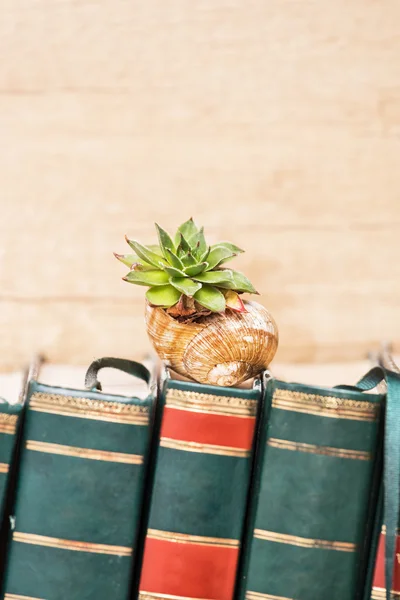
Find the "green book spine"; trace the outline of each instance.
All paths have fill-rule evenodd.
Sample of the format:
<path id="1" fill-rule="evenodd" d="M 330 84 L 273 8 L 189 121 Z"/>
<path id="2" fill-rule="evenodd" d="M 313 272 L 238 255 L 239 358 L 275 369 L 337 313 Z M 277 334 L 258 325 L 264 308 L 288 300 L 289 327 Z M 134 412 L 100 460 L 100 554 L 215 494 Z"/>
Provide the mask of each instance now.
<path id="1" fill-rule="evenodd" d="M 129 600 L 133 560 L 142 505 L 146 460 L 149 442 L 149 425 L 153 398 L 151 392 L 145 400 L 101 393 L 51 387 L 31 381 L 22 435 L 19 468 L 14 511 L 14 526 L 9 548 L 5 582 L 5 600 L 90 600 Z"/>
<path id="2" fill-rule="evenodd" d="M 0 399 L 0 505 L 1 521 L 8 518 L 5 514 L 5 510 L 9 493 L 9 487 L 10 477 L 12 477 L 13 459 L 17 437 L 19 419 L 22 409 L 22 404 L 9 404 L 7 401 Z"/>
<path id="3" fill-rule="evenodd" d="M 249 528 L 242 556 L 238 595 L 239 600 L 354 600 L 361 598 L 373 512 L 370 498 L 375 498 L 379 479 L 376 475 L 380 465 L 379 444 L 382 396 L 345 390 L 316 388 L 270 380 L 267 384 L 256 459 L 254 483 L 251 494 Z"/>
<path id="4" fill-rule="evenodd" d="M 259 380 L 252 389 L 223 388 L 166 379 L 161 395 L 160 415 L 161 427 L 157 444 L 154 474 L 139 591 L 139 600 L 168 599 L 197 599 L 233 600 L 240 544 L 243 534 L 246 505 L 250 481 L 251 463 L 256 416 L 261 396 L 261 388 Z"/>
<path id="5" fill-rule="evenodd" d="M 4 569 L 10 529 L 10 510 L 12 505 L 13 493 L 15 486 L 15 470 L 17 463 L 18 438 L 20 431 L 22 417 L 23 401 L 24 399 L 22 395 L 18 404 L 10 404 L 6 400 L 0 399 L 0 590 L 4 580 Z"/>

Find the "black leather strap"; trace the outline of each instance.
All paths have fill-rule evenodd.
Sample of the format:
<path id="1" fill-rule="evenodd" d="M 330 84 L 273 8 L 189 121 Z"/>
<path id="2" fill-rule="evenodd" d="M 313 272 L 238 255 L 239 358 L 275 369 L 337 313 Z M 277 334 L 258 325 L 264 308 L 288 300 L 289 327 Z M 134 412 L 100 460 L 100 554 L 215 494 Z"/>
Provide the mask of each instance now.
<path id="1" fill-rule="evenodd" d="M 114 368 L 141 379 L 148 383 L 149 383 L 151 375 L 148 369 L 140 363 L 126 359 L 107 357 L 103 357 L 92 362 L 86 373 L 85 380 L 85 388 L 92 390 L 97 390 L 101 391 L 102 389 L 101 383 L 97 380 L 98 372 L 104 368 Z"/>

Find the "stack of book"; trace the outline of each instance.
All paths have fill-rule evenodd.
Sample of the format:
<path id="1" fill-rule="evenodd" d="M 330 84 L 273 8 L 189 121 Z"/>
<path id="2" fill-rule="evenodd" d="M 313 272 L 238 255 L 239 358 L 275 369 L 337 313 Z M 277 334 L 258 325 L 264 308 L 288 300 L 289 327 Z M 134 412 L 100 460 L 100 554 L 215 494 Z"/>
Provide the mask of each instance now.
<path id="1" fill-rule="evenodd" d="M 5 405 L 13 416 L 18 407 L 20 419 L 3 434 L 13 434 L 18 427 L 18 452 L 14 454 L 15 485 L 9 491 L 12 501 L 8 502 L 10 523 L 2 582 L 3 597 L 8 600 L 46 600 L 95 598 L 99 600 L 126 600 L 129 596 L 143 503 L 150 439 L 150 425 L 155 389 L 139 383 L 129 394 L 89 391 L 74 386 L 74 372 L 65 368 L 58 380 L 59 386 L 54 385 L 52 369 L 43 368 L 32 376 L 24 391 L 23 403 Z M 2 436 L 1 450 L 8 448 Z M 84 381 L 83 375 L 80 380 L 81 388 Z"/>
<path id="2" fill-rule="evenodd" d="M 22 378 L 0 376 L 0 478 L 2 599 L 9 600 L 165 600 L 385 600 L 383 550 L 384 527 L 378 540 L 378 499 L 382 467 L 381 444 L 384 395 L 290 383 L 286 366 L 277 367 L 278 380 L 267 374 L 236 388 L 208 386 L 180 379 L 165 369 L 157 385 L 154 365 L 150 384 L 111 369 L 102 375 L 103 391 L 84 389 L 84 369 L 43 364 L 31 372 L 27 382 Z M 343 383 L 344 373 L 354 382 L 368 364 L 357 364 L 353 373 L 338 364 L 339 376 L 330 369 L 297 369 L 296 380 L 308 381 L 313 373 L 318 384 Z M 393 590 L 400 589 L 400 569 L 397 565 Z"/>

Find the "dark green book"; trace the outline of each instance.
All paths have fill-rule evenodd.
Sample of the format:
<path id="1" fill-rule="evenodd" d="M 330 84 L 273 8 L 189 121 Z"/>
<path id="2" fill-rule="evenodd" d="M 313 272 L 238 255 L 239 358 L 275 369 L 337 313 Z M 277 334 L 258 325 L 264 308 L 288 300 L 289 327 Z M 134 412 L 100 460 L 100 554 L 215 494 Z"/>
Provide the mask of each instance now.
<path id="1" fill-rule="evenodd" d="M 25 418 L 22 434 L 20 460 L 13 518 L 14 525 L 8 553 L 8 562 L 5 579 L 5 600 L 129 600 L 133 561 L 143 498 L 146 460 L 149 442 L 150 423 L 155 388 L 147 386 L 144 398 L 56 387 L 30 381 Z M 140 373 L 147 373 L 142 367 Z"/>
<path id="2" fill-rule="evenodd" d="M 0 506 L 1 522 L 5 518 L 7 521 L 7 517 L 4 513 L 7 502 L 9 487 L 9 481 L 12 476 L 13 460 L 17 436 L 18 424 L 22 409 L 22 403 L 10 404 L 7 400 L 0 398 Z"/>
<path id="3" fill-rule="evenodd" d="M 239 552 L 244 529 L 247 498 L 250 482 L 255 423 L 261 397 L 261 382 L 256 380 L 253 387 L 246 389 L 219 387 L 167 378 L 163 382 L 160 400 L 157 431 L 154 441 L 156 448 L 153 485 L 149 491 L 150 513 L 147 526 L 139 595 L 139 600 L 174 599 L 233 600 Z"/>
<path id="4" fill-rule="evenodd" d="M 318 388 L 269 380 L 266 384 L 265 399 L 260 425 L 260 436 L 256 455 L 255 472 L 251 496 L 247 537 L 244 546 L 238 583 L 238 600 L 357 600 L 362 592 L 374 511 L 376 500 L 380 466 L 379 445 L 383 396 L 346 390 Z"/>
<path id="5" fill-rule="evenodd" d="M 0 397 L 0 571 L 3 575 L 6 548 L 10 526 L 10 514 L 9 514 L 15 480 L 15 470 L 17 462 L 17 443 L 19 434 L 27 388 L 27 372 L 20 383 L 20 387 L 16 382 L 13 396 L 6 399 Z"/>

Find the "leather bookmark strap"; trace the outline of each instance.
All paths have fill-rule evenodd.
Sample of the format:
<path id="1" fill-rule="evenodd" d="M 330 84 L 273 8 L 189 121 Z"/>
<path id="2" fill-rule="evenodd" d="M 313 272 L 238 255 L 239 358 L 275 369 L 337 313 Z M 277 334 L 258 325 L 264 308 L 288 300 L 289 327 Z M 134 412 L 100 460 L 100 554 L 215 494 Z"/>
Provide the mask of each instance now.
<path id="1" fill-rule="evenodd" d="M 400 498 L 400 374 L 380 367 L 373 369 L 358 382 L 357 388 L 364 391 L 370 390 L 376 387 L 382 380 L 386 381 L 387 387 L 384 442 L 384 472 L 383 476 L 384 488 L 384 520 L 386 527 L 385 558 L 385 572 L 386 600 L 390 600 L 393 580 L 396 546 L 397 529 L 399 520 Z"/>
<path id="2" fill-rule="evenodd" d="M 138 378 L 143 380 L 147 383 L 149 383 L 151 375 L 148 369 L 140 363 L 126 359 L 108 357 L 104 357 L 93 361 L 86 372 L 85 381 L 85 388 L 92 390 L 102 390 L 101 384 L 97 379 L 99 371 L 104 368 L 112 368 L 117 369 Z"/>

